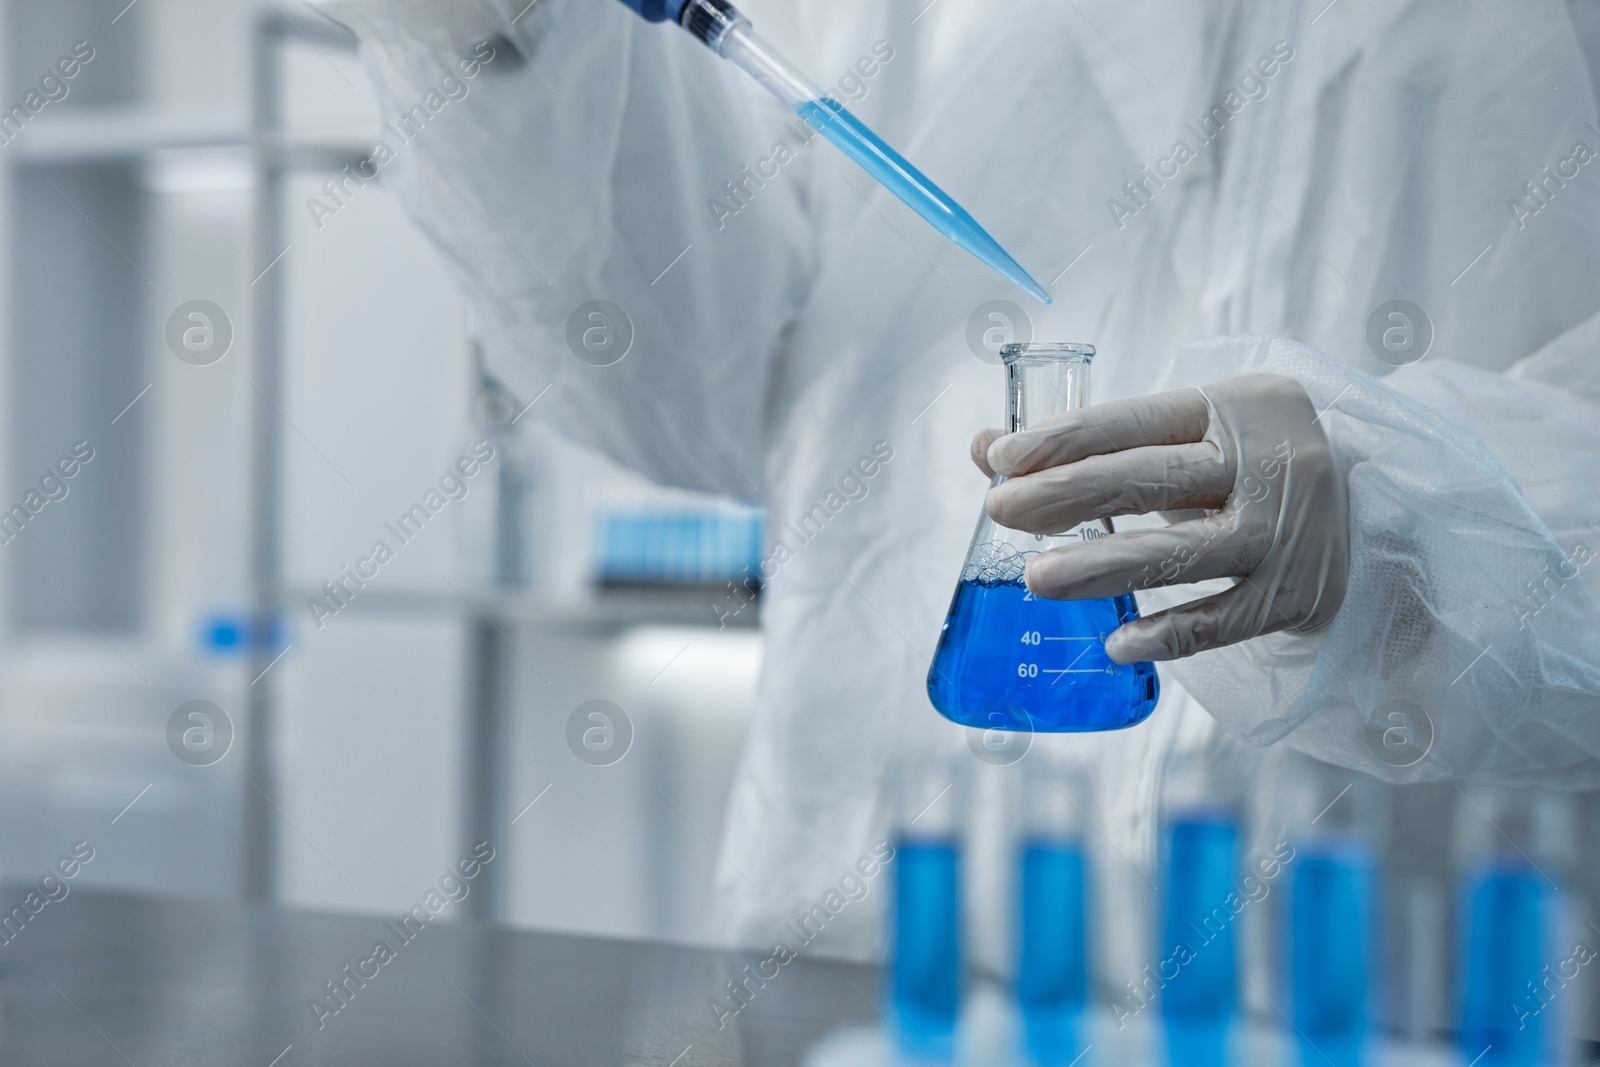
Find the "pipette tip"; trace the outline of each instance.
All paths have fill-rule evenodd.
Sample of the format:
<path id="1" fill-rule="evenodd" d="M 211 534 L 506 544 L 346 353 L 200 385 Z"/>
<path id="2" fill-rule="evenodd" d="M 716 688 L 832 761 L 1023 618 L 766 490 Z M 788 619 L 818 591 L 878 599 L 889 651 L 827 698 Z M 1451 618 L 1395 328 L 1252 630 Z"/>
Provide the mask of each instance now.
<path id="1" fill-rule="evenodd" d="M 1049 292 L 1024 270 L 1018 265 L 1015 272 L 1005 272 L 1014 282 L 1027 292 L 1048 306 L 1053 304 L 1053 299 Z"/>
<path id="2" fill-rule="evenodd" d="M 988 266 L 1048 306 L 1054 303 L 1050 293 L 990 235 L 969 218 L 969 223 L 975 233 L 963 245 Z"/>

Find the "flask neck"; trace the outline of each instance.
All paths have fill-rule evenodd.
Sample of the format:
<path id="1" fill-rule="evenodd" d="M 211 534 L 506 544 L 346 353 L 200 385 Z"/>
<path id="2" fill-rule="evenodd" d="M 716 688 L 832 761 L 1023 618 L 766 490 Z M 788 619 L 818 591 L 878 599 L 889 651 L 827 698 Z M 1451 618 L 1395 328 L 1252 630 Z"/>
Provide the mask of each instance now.
<path id="1" fill-rule="evenodd" d="M 1008 432 L 1017 432 L 1029 429 L 1048 418 L 1089 404 L 1091 348 L 1088 355 L 1080 352 L 1044 355 L 1026 354 L 1007 359 Z"/>

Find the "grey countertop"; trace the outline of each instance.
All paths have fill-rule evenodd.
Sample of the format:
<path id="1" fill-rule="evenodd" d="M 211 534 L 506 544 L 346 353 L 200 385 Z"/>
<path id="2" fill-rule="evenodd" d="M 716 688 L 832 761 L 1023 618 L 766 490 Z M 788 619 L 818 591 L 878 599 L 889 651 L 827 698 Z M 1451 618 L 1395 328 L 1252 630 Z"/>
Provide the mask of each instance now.
<path id="1" fill-rule="evenodd" d="M 301 1067 L 312 1064 L 538 1065 L 691 1067 L 789 1064 L 829 1029 L 876 1019 L 877 973 L 868 966 L 797 958 L 755 991 L 747 1006 L 720 1028 L 708 1003 L 744 965 L 763 959 L 680 947 L 481 926 L 432 923 L 406 943 L 382 917 L 335 915 L 234 904 L 144 897 L 73 888 L 66 898 L 48 904 L 0 945 L 0 1064 L 130 1064 L 134 1067 Z M 326 983 L 340 978 L 351 991 L 343 1002 L 330 998 Z M 393 951 L 393 959 L 369 963 L 380 940 Z M 28 887 L 8 886 L 1 900 L 21 902 Z M 374 976 L 359 985 L 342 971 L 347 967 Z M 308 1004 L 314 997 L 324 1003 L 322 1018 Z"/>

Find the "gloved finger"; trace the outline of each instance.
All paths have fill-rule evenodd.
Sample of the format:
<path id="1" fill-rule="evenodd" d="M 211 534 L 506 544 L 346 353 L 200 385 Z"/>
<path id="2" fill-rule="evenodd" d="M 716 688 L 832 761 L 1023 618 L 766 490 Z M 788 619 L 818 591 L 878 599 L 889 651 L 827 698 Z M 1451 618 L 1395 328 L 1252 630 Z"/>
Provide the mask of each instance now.
<path id="1" fill-rule="evenodd" d="M 1216 508 L 1203 508 L 1199 509 L 1184 509 L 1164 510 L 1160 512 L 1160 516 L 1170 524 L 1175 524 L 1200 519 L 1211 513 Z"/>
<path id="2" fill-rule="evenodd" d="M 1235 527 L 1230 516 L 1223 515 L 1160 529 L 1129 531 L 1045 551 L 1028 562 L 1026 584 L 1035 595 L 1053 599 L 1091 599 L 1121 595 L 1139 590 L 1251 574 L 1270 550 L 1272 539 L 1251 537 Z"/>
<path id="3" fill-rule="evenodd" d="M 1080 523 L 1107 516 L 1148 513 L 1170 509 L 1218 509 L 1225 504 L 1233 488 L 1234 474 L 1222 452 L 1211 441 L 1173 446 L 1144 447 L 1098 456 L 1012 478 L 990 490 L 985 501 L 989 516 L 1009 529 L 1043 534 L 1068 530 Z"/>
<path id="4" fill-rule="evenodd" d="M 994 478 L 995 471 L 988 462 L 987 455 L 988 450 L 995 440 L 1004 435 L 1004 431 L 997 428 L 986 428 L 981 430 L 974 436 L 971 446 L 971 459 L 987 477 Z"/>
<path id="5" fill-rule="evenodd" d="M 1223 647 L 1290 627 L 1292 622 L 1275 608 L 1255 584 L 1246 580 L 1223 592 L 1127 623 L 1111 634 L 1104 645 L 1111 661 L 1124 665 L 1142 662 L 1163 662 L 1187 657 L 1206 650 Z"/>
<path id="6" fill-rule="evenodd" d="M 989 466 L 998 473 L 1013 477 L 1103 454 L 1139 447 L 1199 442 L 1208 430 L 1210 415 L 1206 399 L 1198 389 L 1186 389 L 1120 400 L 1069 411 L 1050 418 L 1025 431 L 1000 437 L 988 449 Z"/>

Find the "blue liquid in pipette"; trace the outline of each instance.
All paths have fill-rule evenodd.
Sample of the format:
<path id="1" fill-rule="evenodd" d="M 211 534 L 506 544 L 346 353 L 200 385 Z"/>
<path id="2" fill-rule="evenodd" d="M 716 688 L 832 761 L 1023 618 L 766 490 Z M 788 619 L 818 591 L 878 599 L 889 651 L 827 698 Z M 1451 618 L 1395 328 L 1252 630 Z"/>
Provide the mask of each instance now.
<path id="1" fill-rule="evenodd" d="M 1552 1007 L 1543 1008 L 1528 985 L 1548 999 L 1540 985 L 1549 937 L 1547 918 L 1552 901 L 1548 884 L 1532 869 L 1507 863 L 1482 869 L 1467 882 L 1463 910 L 1466 923 L 1463 958 L 1464 974 L 1461 1007 L 1461 1050 L 1468 1060 L 1481 1056 L 1479 1067 L 1536 1067 L 1547 1059 Z"/>
<path id="2" fill-rule="evenodd" d="M 944 235 L 1048 305 L 1053 301 L 1047 291 L 1032 278 L 972 216 L 843 106 L 834 101 L 824 99 L 806 102 L 796 109 L 802 118 Z"/>
<path id="3" fill-rule="evenodd" d="M 890 977 L 891 1014 L 900 1037 L 918 1054 L 939 1057 L 949 1054 L 959 1006 L 961 978 L 958 852 L 952 843 L 902 840 L 896 850 Z"/>
<path id="4" fill-rule="evenodd" d="M 1176 969 L 1161 993 L 1161 1008 L 1172 1064 L 1216 1066 L 1225 1062 L 1227 1035 L 1237 1007 L 1237 979 L 1235 915 L 1226 902 L 1238 879 L 1238 829 L 1228 817 L 1195 814 L 1173 822 L 1169 831 L 1163 937 L 1159 950 L 1165 965 L 1162 977 Z"/>
<path id="5" fill-rule="evenodd" d="M 1083 1050 L 1078 1039 L 1077 1024 L 1087 999 L 1087 976 L 1085 918 L 1085 868 L 1083 852 L 1076 842 L 1036 840 L 1024 845 L 1021 861 L 1021 898 L 1017 998 L 1023 1019 L 1026 1045 L 1034 1062 L 1044 1065 L 1064 1065 L 1073 1062 Z"/>
<path id="6" fill-rule="evenodd" d="M 1088 601 L 1059 601 L 1032 596 L 1021 580 L 993 583 L 965 579 L 959 583 L 942 630 L 927 682 L 930 700 L 941 713 L 956 722 L 976 728 L 1049 732 L 1076 732 L 1120 729 L 1142 722 L 1154 708 L 1159 691 L 1155 668 L 1150 662 L 1125 666 L 1113 663 L 1105 654 L 1104 638 L 1125 622 L 1139 617 L 1131 595 Z"/>
<path id="7" fill-rule="evenodd" d="M 1300 849 L 1295 858 L 1290 887 L 1289 967 L 1294 1018 L 1304 1067 L 1355 1067 L 1360 1063 L 1366 1030 L 1373 883 L 1371 863 L 1364 850 L 1356 844 L 1317 844 Z"/>

